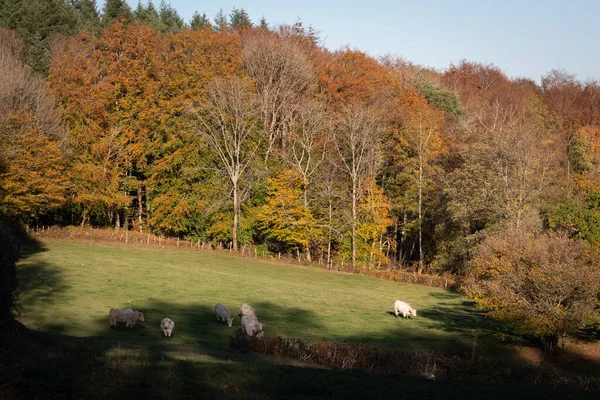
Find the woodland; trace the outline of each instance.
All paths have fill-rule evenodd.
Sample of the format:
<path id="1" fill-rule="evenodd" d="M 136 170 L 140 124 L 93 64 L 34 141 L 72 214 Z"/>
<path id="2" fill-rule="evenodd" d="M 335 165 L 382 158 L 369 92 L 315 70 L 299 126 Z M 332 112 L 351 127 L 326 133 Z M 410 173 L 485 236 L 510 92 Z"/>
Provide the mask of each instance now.
<path id="1" fill-rule="evenodd" d="M 539 79 L 507 77 L 499 67 L 463 60 L 440 71 L 423 67 L 394 54 L 375 58 L 350 47 L 332 50 L 321 45 L 318 31 L 299 20 L 290 25 L 272 26 L 263 18 L 255 25 L 243 8 L 209 17 L 198 12 L 186 23 L 165 0 L 157 6 L 150 1 L 131 9 L 124 0 L 108 0 L 101 11 L 94 0 L 0 0 L 0 214 L 6 220 L 31 226 L 76 226 L 133 231 L 205 243 L 238 251 L 245 245 L 261 246 L 271 254 L 284 253 L 307 262 L 320 261 L 331 268 L 341 262 L 355 270 L 406 270 L 421 274 L 451 274 L 461 280 L 461 289 L 498 319 L 527 334 L 540 335 L 552 348 L 560 336 L 599 322 L 600 271 L 597 252 L 600 241 L 600 82 L 580 80 L 563 70 L 551 70 Z"/>

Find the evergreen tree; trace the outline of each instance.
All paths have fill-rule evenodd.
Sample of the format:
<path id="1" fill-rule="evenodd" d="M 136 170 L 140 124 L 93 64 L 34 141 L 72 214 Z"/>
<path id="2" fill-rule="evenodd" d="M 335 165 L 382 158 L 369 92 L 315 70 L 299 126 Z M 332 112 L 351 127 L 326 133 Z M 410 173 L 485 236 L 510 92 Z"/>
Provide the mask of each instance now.
<path id="1" fill-rule="evenodd" d="M 141 0 L 138 0 L 138 3 L 134 12 L 133 13 L 134 17 L 136 21 L 145 21 L 146 19 L 147 12 Z"/>
<path id="2" fill-rule="evenodd" d="M 190 25 L 193 30 L 209 29 L 213 28 L 208 18 L 204 12 L 201 16 L 197 11 L 194 14 L 190 23 Z"/>
<path id="3" fill-rule="evenodd" d="M 46 41 L 41 39 L 41 35 L 37 34 L 32 40 L 28 50 L 28 55 L 29 65 L 34 72 L 44 75 L 47 74 L 50 62 L 50 52 L 48 47 Z"/>
<path id="4" fill-rule="evenodd" d="M 104 8 L 102 14 L 102 21 L 105 26 L 109 25 L 112 22 L 119 19 L 123 19 L 127 21 L 131 21 L 133 17 L 132 12 L 129 6 L 125 0 L 106 0 Z"/>
<path id="5" fill-rule="evenodd" d="M 267 30 L 269 29 L 268 24 L 264 16 L 262 16 L 259 23 L 259 28 L 263 30 Z"/>
<path id="6" fill-rule="evenodd" d="M 235 28 L 244 28 L 251 27 L 252 23 L 246 11 L 242 8 L 238 9 L 234 7 L 232 11 L 229 16 L 229 21 L 231 26 Z"/>
<path id="7" fill-rule="evenodd" d="M 152 0 L 149 0 L 147 6 L 145 7 L 139 2 L 134 14 L 136 20 L 143 23 L 154 30 L 159 31 L 164 31 L 164 26 L 160 18 L 159 13 L 156 8 Z"/>
<path id="8" fill-rule="evenodd" d="M 214 20 L 215 24 L 214 29 L 218 31 L 223 31 L 227 28 L 228 24 L 227 19 L 222 9 L 221 8 L 214 18 Z"/>
<path id="9" fill-rule="evenodd" d="M 3 27 L 13 29 L 17 29 L 22 18 L 23 0 L 0 0 L 0 27 Z"/>
<path id="10" fill-rule="evenodd" d="M 71 4 L 74 9 L 77 20 L 77 28 L 82 29 L 94 34 L 98 33 L 100 25 L 100 18 L 99 13 L 97 7 L 96 0 L 70 0 Z"/>
<path id="11" fill-rule="evenodd" d="M 160 6 L 159 14 L 161 23 L 161 31 L 175 33 L 179 31 L 184 26 L 183 20 L 178 14 L 176 10 L 169 4 L 167 4 L 165 0 L 162 0 Z"/>
<path id="12" fill-rule="evenodd" d="M 77 26 L 77 18 L 74 9 L 64 0 L 0 0 L 0 27 L 5 27 L 17 31 L 24 40 L 28 47 L 29 64 L 36 73 L 46 74 L 49 63 L 49 49 L 46 41 L 52 34 L 60 32 L 69 34 L 74 33 Z"/>

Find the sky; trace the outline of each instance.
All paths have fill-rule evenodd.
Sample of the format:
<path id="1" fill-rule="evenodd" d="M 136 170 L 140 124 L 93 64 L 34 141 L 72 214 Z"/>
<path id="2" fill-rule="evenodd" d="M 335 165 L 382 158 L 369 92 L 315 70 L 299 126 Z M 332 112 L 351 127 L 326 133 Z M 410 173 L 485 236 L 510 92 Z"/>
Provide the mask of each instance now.
<path id="1" fill-rule="evenodd" d="M 345 1 L 323 0 L 255 0 L 233 1 L 197 0 L 166 0 L 187 23 L 195 11 L 206 13 L 211 21 L 221 8 L 227 15 L 235 7 L 246 11 L 255 24 L 264 16 L 270 26 L 295 23 L 299 18 L 306 27 L 311 26 L 319 33 L 322 45 L 334 51 L 346 45 L 374 56 L 393 54 L 419 65 L 443 70 L 463 60 L 495 65 L 511 78 L 526 77 L 538 81 L 552 69 L 563 69 L 581 81 L 592 79 L 600 80 L 600 0 L 393 0 Z M 134 9 L 139 0 L 127 0 Z M 104 1 L 98 0 L 100 10 Z M 157 8 L 161 0 L 154 0 Z M 144 5 L 148 0 L 141 0 Z"/>

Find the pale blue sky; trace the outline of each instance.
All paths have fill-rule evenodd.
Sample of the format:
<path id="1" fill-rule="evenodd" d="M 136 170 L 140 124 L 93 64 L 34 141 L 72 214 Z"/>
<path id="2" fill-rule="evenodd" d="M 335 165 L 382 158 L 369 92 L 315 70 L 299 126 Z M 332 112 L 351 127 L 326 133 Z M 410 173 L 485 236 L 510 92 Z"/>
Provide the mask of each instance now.
<path id="1" fill-rule="evenodd" d="M 206 0 L 170 0 L 170 3 L 187 23 L 195 11 L 204 12 L 212 20 L 221 7 L 227 15 L 234 7 L 245 9 L 256 24 L 263 15 L 271 26 L 283 23 L 292 24 L 300 17 L 305 26 L 312 25 L 320 34 L 322 44 L 333 50 L 348 45 L 374 56 L 391 53 L 421 65 L 442 69 L 463 59 L 485 63 L 493 63 L 511 77 L 528 77 L 537 81 L 551 69 L 562 68 L 582 81 L 589 79 L 600 79 L 600 0 L 393 0 L 386 1 L 378 0 L 363 1 L 303 0 L 290 1 L 262 0 L 226 1 Z M 139 0 L 127 0 L 134 9 Z M 103 7 L 103 0 L 98 0 L 99 7 Z M 153 0 L 157 7 L 161 0 Z M 148 0 L 141 0 L 144 5 Z"/>

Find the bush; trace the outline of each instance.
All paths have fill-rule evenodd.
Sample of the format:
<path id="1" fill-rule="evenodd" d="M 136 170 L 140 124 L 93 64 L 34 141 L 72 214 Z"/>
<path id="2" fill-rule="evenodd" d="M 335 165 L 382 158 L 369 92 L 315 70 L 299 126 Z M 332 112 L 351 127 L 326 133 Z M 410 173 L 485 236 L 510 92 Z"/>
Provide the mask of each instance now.
<path id="1" fill-rule="evenodd" d="M 303 340 L 278 336 L 276 337 L 249 338 L 238 329 L 231 341 L 231 347 L 241 351 L 251 351 L 276 357 L 289 358 L 327 367 L 369 371 L 387 374 L 399 374 L 418 377 L 424 372 L 433 372 L 437 381 L 454 382 L 467 380 L 496 383 L 529 385 L 542 383 L 558 387 L 592 391 L 600 390 L 600 378 L 581 375 L 544 363 L 538 366 L 501 357 L 487 357 L 479 355 L 476 350 L 476 341 L 471 352 L 460 356 L 452 356 L 439 354 L 428 351 L 406 351 L 397 347 L 387 347 L 358 343 L 350 343 L 327 341 L 320 341 L 314 344 Z"/>
<path id="2" fill-rule="evenodd" d="M 476 300 L 479 306 L 488 311 L 492 317 L 512 327 L 519 333 L 539 338 L 544 347 L 551 351 L 557 348 L 559 338 L 574 333 L 579 329 L 599 320 L 600 271 L 597 266 L 600 255 L 582 240 L 554 234 L 531 233 L 510 229 L 485 239 L 479 247 L 471 267 L 472 274 L 466 281 L 464 288 L 467 295 Z"/>

